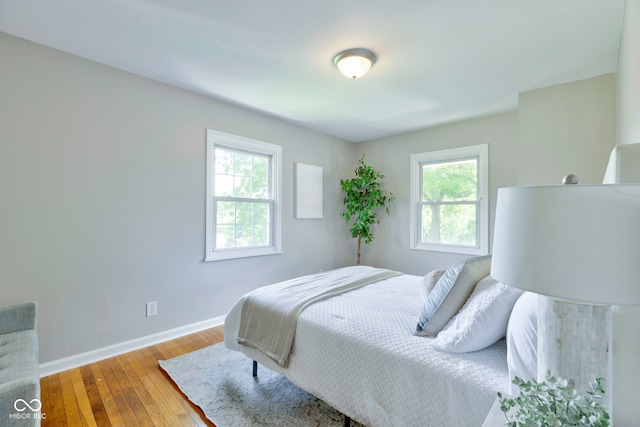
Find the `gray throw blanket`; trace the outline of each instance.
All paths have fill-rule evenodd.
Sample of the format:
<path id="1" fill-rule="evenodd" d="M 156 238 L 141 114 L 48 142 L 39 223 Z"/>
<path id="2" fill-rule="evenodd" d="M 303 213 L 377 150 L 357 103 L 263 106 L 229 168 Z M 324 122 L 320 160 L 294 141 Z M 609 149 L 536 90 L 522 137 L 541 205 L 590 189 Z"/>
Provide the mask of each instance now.
<path id="1" fill-rule="evenodd" d="M 261 351 L 281 366 L 286 367 L 296 331 L 298 314 L 310 304 L 355 288 L 401 274 L 394 271 L 365 266 L 343 268 L 305 276 L 263 287 L 255 290 L 246 295 L 242 308 L 238 339 L 238 343 Z"/>

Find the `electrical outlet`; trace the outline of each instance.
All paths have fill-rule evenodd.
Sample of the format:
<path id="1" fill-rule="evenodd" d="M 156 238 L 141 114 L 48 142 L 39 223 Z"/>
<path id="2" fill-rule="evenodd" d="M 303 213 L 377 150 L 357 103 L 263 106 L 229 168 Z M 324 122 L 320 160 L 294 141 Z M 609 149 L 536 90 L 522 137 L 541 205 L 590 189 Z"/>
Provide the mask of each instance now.
<path id="1" fill-rule="evenodd" d="M 148 317 L 157 315 L 157 302 L 155 301 L 151 302 L 146 303 L 146 316 Z"/>

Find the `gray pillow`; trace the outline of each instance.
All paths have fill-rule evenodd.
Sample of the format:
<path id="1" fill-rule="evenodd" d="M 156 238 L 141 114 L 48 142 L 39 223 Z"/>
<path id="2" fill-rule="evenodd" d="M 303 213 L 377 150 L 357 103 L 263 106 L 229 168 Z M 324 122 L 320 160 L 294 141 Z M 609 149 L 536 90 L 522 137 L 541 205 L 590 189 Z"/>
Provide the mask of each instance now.
<path id="1" fill-rule="evenodd" d="M 420 312 L 415 334 L 422 336 L 436 336 L 453 316 L 460 310 L 471 294 L 476 284 L 490 273 L 491 255 L 469 258 L 447 269 L 428 296 Z"/>

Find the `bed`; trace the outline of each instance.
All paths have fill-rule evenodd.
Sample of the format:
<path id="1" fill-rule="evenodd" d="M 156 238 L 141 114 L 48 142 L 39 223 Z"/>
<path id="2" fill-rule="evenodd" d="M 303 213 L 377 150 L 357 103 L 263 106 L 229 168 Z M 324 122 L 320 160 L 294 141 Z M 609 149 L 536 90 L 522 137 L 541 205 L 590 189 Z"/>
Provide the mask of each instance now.
<path id="1" fill-rule="evenodd" d="M 509 375 L 506 362 L 507 350 L 504 338 L 481 350 L 461 353 L 442 351 L 435 346 L 436 338 L 416 335 L 416 321 L 428 298 L 424 276 L 398 274 L 318 301 L 305 307 L 298 315 L 294 340 L 285 365 L 255 348 L 238 343 L 242 311 L 247 295 L 243 296 L 230 311 L 225 322 L 225 343 L 228 348 L 239 351 L 260 364 L 284 375 L 296 385 L 323 400 L 346 416 L 368 426 L 480 426 L 496 398 L 496 391 L 508 391 Z M 512 292 L 501 320 L 505 328 L 512 307 L 519 295 Z M 446 324 L 450 328 L 453 319 Z"/>

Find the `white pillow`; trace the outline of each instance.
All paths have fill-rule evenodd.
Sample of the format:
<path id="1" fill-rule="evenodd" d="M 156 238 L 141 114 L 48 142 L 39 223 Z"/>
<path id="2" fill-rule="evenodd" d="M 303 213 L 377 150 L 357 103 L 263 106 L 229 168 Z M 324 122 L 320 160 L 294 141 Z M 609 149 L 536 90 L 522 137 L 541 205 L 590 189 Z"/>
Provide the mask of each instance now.
<path id="1" fill-rule="evenodd" d="M 522 291 L 498 282 L 489 275 L 478 282 L 470 297 L 462 308 L 448 323 L 432 342 L 433 346 L 440 350 L 456 353 L 462 353 L 480 350 L 493 344 L 505 336 L 510 315 L 515 303 L 521 295 Z"/>
<path id="2" fill-rule="evenodd" d="M 423 298 L 426 299 L 433 289 L 439 280 L 445 272 L 445 270 L 433 270 L 425 275 L 423 278 L 421 291 L 422 289 Z"/>
<path id="3" fill-rule="evenodd" d="M 491 255 L 470 258 L 448 268 L 439 280 L 427 298 L 420 312 L 416 328 L 416 335 L 425 336 L 436 336 L 447 323 L 462 307 L 469 297 L 477 283 L 483 278 L 489 274 L 491 263 Z"/>
<path id="4" fill-rule="evenodd" d="M 525 292 L 518 300 L 514 306 L 509 321 L 506 338 L 507 348 L 507 359 L 510 381 L 510 394 L 515 395 L 519 394 L 519 388 L 511 382 L 517 376 L 525 381 L 537 378 L 537 309 L 538 295 L 530 292 Z"/>

